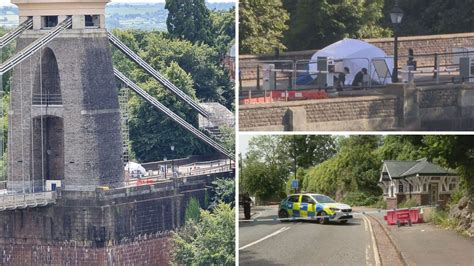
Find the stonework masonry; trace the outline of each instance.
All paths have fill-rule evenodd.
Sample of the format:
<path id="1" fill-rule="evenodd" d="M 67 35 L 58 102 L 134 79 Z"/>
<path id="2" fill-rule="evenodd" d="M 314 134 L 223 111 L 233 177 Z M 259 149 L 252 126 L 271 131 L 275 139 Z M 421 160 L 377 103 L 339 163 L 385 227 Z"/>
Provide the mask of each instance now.
<path id="1" fill-rule="evenodd" d="M 373 95 L 345 97 L 320 100 L 314 100 L 270 103 L 266 104 L 240 105 L 239 120 L 240 129 L 244 131 L 287 131 L 292 130 L 307 131 L 330 131 L 339 130 L 343 131 L 400 130 L 421 130 L 466 131 L 474 129 L 474 84 L 458 84 L 423 86 L 394 84 L 384 89 L 373 91 L 368 91 L 367 94 L 378 94 Z"/>
<path id="2" fill-rule="evenodd" d="M 9 173 L 9 189 L 19 191 L 25 188 L 29 191 L 33 186 L 37 192 L 42 186 L 42 179 L 63 179 L 63 190 L 74 190 L 93 191 L 98 186 L 120 186 L 123 182 L 123 171 L 121 154 L 120 115 L 116 86 L 109 44 L 105 30 L 101 29 L 87 30 L 69 30 L 63 33 L 30 59 L 24 61 L 14 69 L 10 119 L 13 126 L 9 132 L 9 147 L 10 169 L 15 169 Z M 63 144 L 57 145 L 59 138 L 45 134 L 40 137 L 41 128 L 48 128 L 45 118 L 55 117 L 61 122 L 55 132 L 63 136 Z M 46 170 L 56 157 L 60 157 L 63 162 L 62 168 L 63 176 L 49 176 Z M 24 34 L 17 40 L 17 49 L 20 50 L 39 36 L 37 30 Z M 60 99 L 60 104 L 44 103 L 48 101 L 47 94 L 54 94 L 55 100 Z M 40 166 L 32 167 L 32 157 L 39 158 Z M 43 103 L 31 104 L 35 98 L 43 97 Z M 34 185 L 25 184 L 23 180 L 34 180 Z M 41 138 L 45 142 L 41 146 Z M 53 84 L 57 84 L 57 88 Z"/>
<path id="3" fill-rule="evenodd" d="M 128 264 L 133 261 L 142 264 L 148 262 L 168 261 L 168 233 L 184 224 L 184 213 L 189 200 L 193 197 L 205 208 L 208 200 L 214 196 L 209 188 L 217 177 L 232 177 L 234 172 L 223 173 L 213 174 L 185 179 L 170 180 L 150 185 L 107 190 L 85 191 L 60 191 L 56 205 L 0 212 L 0 252 L 0 261 L 8 261 L 10 265 L 32 264 L 39 262 L 56 265 L 65 263 L 48 263 L 52 262 L 70 262 L 75 258 L 82 265 L 108 265 L 112 262 Z M 142 253 L 144 257 L 137 255 Z"/>

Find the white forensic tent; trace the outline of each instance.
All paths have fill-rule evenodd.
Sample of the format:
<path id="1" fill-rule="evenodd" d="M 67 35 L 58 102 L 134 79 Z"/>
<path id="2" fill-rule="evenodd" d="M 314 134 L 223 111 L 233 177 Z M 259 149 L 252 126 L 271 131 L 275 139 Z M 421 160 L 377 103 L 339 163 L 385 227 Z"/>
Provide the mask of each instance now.
<path id="1" fill-rule="evenodd" d="M 140 172 L 141 175 L 145 175 L 146 173 L 146 169 L 140 164 L 133 162 L 128 162 L 126 165 L 124 170 L 129 173 L 136 173 L 136 171 Z"/>
<path id="2" fill-rule="evenodd" d="M 362 68 L 367 68 L 372 81 L 386 84 L 391 83 L 390 74 L 393 69 L 393 57 L 388 57 L 384 51 L 373 45 L 360 40 L 346 38 L 330 45 L 320 50 L 313 55 L 309 64 L 309 69 L 310 73 L 317 73 L 317 64 L 316 64 L 318 57 L 328 57 L 333 59 L 336 63 L 336 72 L 342 71 L 345 67 L 349 67 L 350 73 L 346 75 L 346 84 L 351 84 L 355 76 Z M 313 79 L 317 77 L 317 75 L 312 75 Z M 384 73 L 387 68 L 389 73 Z"/>

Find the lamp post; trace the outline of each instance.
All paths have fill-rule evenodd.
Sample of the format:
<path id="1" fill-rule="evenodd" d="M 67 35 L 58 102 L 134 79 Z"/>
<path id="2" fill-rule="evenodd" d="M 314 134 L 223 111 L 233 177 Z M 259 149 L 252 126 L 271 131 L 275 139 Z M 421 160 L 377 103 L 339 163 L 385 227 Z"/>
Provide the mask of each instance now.
<path id="1" fill-rule="evenodd" d="M 174 164 L 174 153 L 173 155 L 175 148 L 175 146 L 173 145 L 171 145 L 170 148 L 172 152 L 172 160 L 171 158 L 172 162 L 172 175 L 173 179 L 175 177 Z"/>
<path id="2" fill-rule="evenodd" d="M 390 17 L 391 21 L 394 26 L 394 68 L 392 74 L 392 82 L 394 83 L 398 82 L 398 29 L 404 15 L 403 11 L 398 5 L 398 0 L 396 0 L 395 5 L 390 12 Z"/>
<path id="3" fill-rule="evenodd" d="M 164 178 L 166 181 L 167 166 L 167 157 L 164 157 L 163 162 L 164 160 Z"/>

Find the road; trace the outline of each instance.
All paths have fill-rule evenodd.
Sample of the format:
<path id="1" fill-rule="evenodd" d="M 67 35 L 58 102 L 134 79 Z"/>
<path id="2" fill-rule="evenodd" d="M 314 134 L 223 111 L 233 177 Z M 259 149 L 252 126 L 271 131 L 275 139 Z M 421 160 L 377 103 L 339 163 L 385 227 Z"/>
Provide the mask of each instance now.
<path id="1" fill-rule="evenodd" d="M 380 260 L 374 251 L 374 242 L 370 223 L 365 217 L 357 215 L 353 220 L 345 225 L 335 224 L 321 225 L 314 222 L 305 221 L 287 222 L 239 222 L 239 261 L 241 265 L 280 265 L 284 264 L 291 265 L 375 265 Z M 272 218 L 277 216 L 277 206 L 269 206 L 259 209 L 254 218 Z"/>

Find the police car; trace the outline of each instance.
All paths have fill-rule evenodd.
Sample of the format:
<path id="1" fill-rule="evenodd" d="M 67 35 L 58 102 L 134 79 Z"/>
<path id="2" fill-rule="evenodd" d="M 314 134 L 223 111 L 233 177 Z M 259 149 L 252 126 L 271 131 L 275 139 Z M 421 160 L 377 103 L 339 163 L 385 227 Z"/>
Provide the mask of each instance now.
<path id="1" fill-rule="evenodd" d="M 320 223 L 326 223 L 330 221 L 335 221 L 343 224 L 353 218 L 351 206 L 342 203 L 338 203 L 328 196 L 320 194 L 308 193 L 303 193 L 297 194 L 290 195 L 281 202 L 278 214 L 279 218 L 316 217 L 315 219 Z M 323 218 L 316 218 L 318 216 L 326 216 Z"/>

